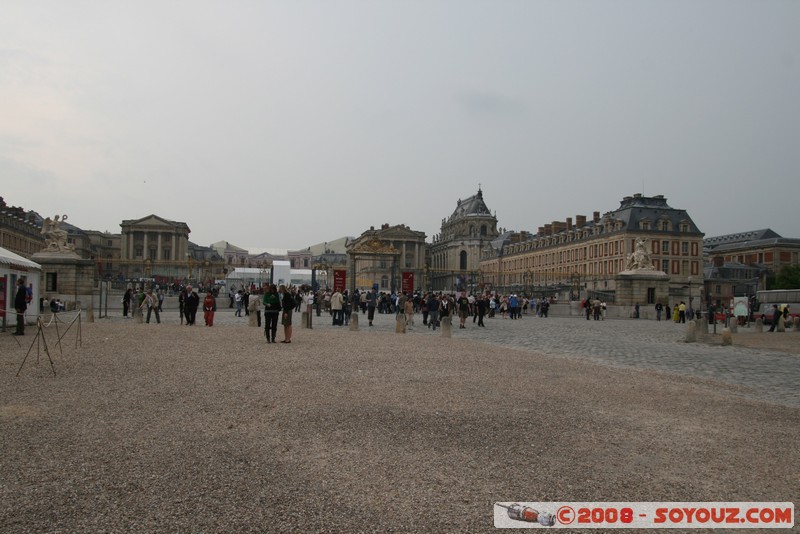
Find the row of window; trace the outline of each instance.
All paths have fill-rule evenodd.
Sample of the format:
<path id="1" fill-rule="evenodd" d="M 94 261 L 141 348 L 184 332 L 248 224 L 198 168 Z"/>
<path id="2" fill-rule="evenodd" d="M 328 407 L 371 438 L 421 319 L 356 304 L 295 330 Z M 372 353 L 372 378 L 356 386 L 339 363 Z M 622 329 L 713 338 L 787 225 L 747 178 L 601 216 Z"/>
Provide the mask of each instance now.
<path id="1" fill-rule="evenodd" d="M 575 267 L 575 271 L 566 271 L 552 268 L 548 269 L 525 271 L 506 271 L 502 274 L 510 281 L 516 280 L 517 283 L 523 283 L 530 280 L 546 282 L 559 282 L 577 275 L 581 277 L 590 276 L 611 276 L 625 269 L 625 262 L 621 260 L 605 260 L 607 261 L 589 262 Z M 662 271 L 672 275 L 681 276 L 698 276 L 700 271 L 700 262 L 696 260 L 674 260 L 661 260 L 660 266 Z M 490 282 L 493 273 L 484 271 L 483 276 Z"/>
<path id="2" fill-rule="evenodd" d="M 624 247 L 622 239 L 612 242 L 600 243 L 589 246 L 575 248 L 558 252 L 553 252 L 510 259 L 503 262 L 504 267 L 508 269 L 524 269 L 554 265 L 560 265 L 573 262 L 579 262 L 600 257 L 619 256 Z M 653 241 L 652 247 L 653 255 L 670 254 L 676 256 L 699 256 L 699 242 L 677 241 L 664 240 L 662 241 Z M 632 240 L 631 249 L 634 247 Z"/>

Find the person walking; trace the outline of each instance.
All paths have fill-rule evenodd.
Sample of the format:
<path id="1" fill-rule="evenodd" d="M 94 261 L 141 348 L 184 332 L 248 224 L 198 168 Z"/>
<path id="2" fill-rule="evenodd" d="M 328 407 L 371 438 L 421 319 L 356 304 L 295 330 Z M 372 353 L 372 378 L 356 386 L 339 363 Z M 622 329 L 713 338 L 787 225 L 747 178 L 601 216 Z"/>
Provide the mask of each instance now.
<path id="1" fill-rule="evenodd" d="M 434 332 L 439 323 L 439 301 L 433 293 L 430 293 L 427 303 L 428 312 L 429 316 L 428 323 L 428 327 L 433 329 Z"/>
<path id="2" fill-rule="evenodd" d="M 465 323 L 466 319 L 469 315 L 469 301 L 467 297 L 462 293 L 457 302 L 458 313 L 460 322 L 458 327 L 461 329 L 465 329 Z"/>
<path id="3" fill-rule="evenodd" d="M 209 327 L 213 326 L 214 316 L 216 309 L 216 300 L 211 291 L 208 291 L 203 301 L 204 315 L 205 324 Z"/>
<path id="4" fill-rule="evenodd" d="M 685 323 L 686 319 L 686 306 L 684 302 L 680 301 L 678 308 L 678 320 L 677 322 L 681 323 Z"/>
<path id="5" fill-rule="evenodd" d="M 194 292 L 192 287 L 190 284 L 186 289 L 185 309 L 186 321 L 187 326 L 195 324 L 197 310 L 200 302 L 198 293 Z"/>
<path id="6" fill-rule="evenodd" d="M 663 308 L 662 304 L 659 301 L 655 306 L 657 321 L 660 321 Z"/>
<path id="7" fill-rule="evenodd" d="M 480 295 L 477 299 L 475 304 L 478 321 L 478 327 L 485 327 L 484 321 L 484 317 L 486 313 L 487 307 L 487 301 L 485 295 Z"/>
<path id="8" fill-rule="evenodd" d="M 277 326 L 279 317 L 281 310 L 281 305 L 279 296 L 275 284 L 270 284 L 263 297 L 262 302 L 264 306 L 265 330 L 265 335 L 268 343 L 276 343 L 276 338 Z"/>
<path id="9" fill-rule="evenodd" d="M 338 289 L 333 292 L 330 298 L 330 302 L 332 317 L 332 324 L 335 326 L 341 326 L 343 323 L 342 310 L 344 301 L 341 293 Z"/>
<path id="10" fill-rule="evenodd" d="M 778 304 L 773 304 L 772 323 L 768 331 L 771 332 L 777 331 L 776 330 L 779 325 L 779 322 L 782 318 L 782 312 L 778 308 Z"/>
<path id="11" fill-rule="evenodd" d="M 238 290 L 234 296 L 234 300 L 236 309 L 234 315 L 238 317 L 242 317 L 243 295 L 243 290 Z"/>
<path id="12" fill-rule="evenodd" d="M 367 297 L 367 302 L 368 318 L 369 326 L 373 326 L 373 322 L 375 313 L 375 309 L 377 304 L 377 297 L 376 292 L 374 288 L 369 290 Z"/>
<path id="13" fill-rule="evenodd" d="M 155 312 L 156 323 L 160 324 L 160 318 L 158 306 L 158 300 L 157 296 L 153 294 L 153 290 L 149 289 L 146 293 L 143 301 L 140 307 L 147 309 L 146 323 L 149 324 L 152 312 Z"/>
<path id="14" fill-rule="evenodd" d="M 25 312 L 27 308 L 27 291 L 25 285 L 25 281 L 22 277 L 17 280 L 17 290 L 15 296 L 14 304 L 16 313 L 16 330 L 12 335 L 24 335 L 25 321 Z"/>
<path id="15" fill-rule="evenodd" d="M 123 312 L 123 317 L 128 317 L 128 313 L 130 308 L 130 300 L 132 291 L 129 287 L 124 294 L 122 298 Z"/>
<path id="16" fill-rule="evenodd" d="M 281 300 L 282 314 L 282 324 L 284 328 L 284 335 L 285 339 L 280 343 L 291 343 L 292 331 L 292 314 L 296 305 L 294 297 L 291 292 L 287 289 L 285 285 L 281 285 L 279 288 L 279 292 Z"/>
<path id="17" fill-rule="evenodd" d="M 406 327 L 413 327 L 414 303 L 413 298 L 408 297 L 404 304 L 404 311 Z"/>
<path id="18" fill-rule="evenodd" d="M 185 308 L 186 292 L 186 288 L 181 288 L 178 295 L 179 311 L 180 325 L 184 324 Z"/>

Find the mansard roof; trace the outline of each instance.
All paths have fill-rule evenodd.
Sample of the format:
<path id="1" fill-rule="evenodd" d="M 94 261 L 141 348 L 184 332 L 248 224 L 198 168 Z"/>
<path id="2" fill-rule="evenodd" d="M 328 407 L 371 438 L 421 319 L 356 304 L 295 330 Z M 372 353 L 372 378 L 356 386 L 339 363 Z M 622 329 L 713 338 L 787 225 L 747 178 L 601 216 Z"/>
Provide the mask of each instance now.
<path id="1" fill-rule="evenodd" d="M 713 249 L 717 246 L 735 244 L 743 244 L 748 242 L 757 241 L 768 239 L 781 238 L 781 236 L 772 230 L 767 228 L 767 229 L 754 230 L 743 232 L 705 238 L 703 244 L 705 249 Z"/>
<path id="2" fill-rule="evenodd" d="M 459 199 L 456 208 L 450 217 L 450 220 L 462 217 L 479 215 L 482 216 L 491 216 L 491 214 L 483 199 L 482 191 L 479 187 L 478 193 L 463 200 Z"/>
<path id="3" fill-rule="evenodd" d="M 614 219 L 622 221 L 626 230 L 640 229 L 640 222 L 648 221 L 655 225 L 658 221 L 666 220 L 670 222 L 674 232 L 678 232 L 680 223 L 689 224 L 689 233 L 702 233 L 685 210 L 675 209 L 668 205 L 666 199 L 663 195 L 657 195 L 653 197 L 647 197 L 637 194 L 632 197 L 624 197 L 618 209 L 606 215 Z"/>

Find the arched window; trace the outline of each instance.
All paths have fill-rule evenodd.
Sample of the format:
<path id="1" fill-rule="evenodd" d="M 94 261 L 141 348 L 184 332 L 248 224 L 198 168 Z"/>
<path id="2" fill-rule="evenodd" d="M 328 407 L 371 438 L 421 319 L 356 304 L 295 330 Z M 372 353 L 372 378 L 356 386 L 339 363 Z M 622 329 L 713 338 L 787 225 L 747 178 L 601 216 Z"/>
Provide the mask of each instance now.
<path id="1" fill-rule="evenodd" d="M 487 234 L 487 229 L 486 225 L 482 225 L 480 231 L 480 235 L 482 236 L 486 236 Z"/>
<path id="2" fill-rule="evenodd" d="M 461 251 L 460 254 L 460 269 L 462 270 L 466 270 L 467 268 L 467 252 L 465 251 Z"/>

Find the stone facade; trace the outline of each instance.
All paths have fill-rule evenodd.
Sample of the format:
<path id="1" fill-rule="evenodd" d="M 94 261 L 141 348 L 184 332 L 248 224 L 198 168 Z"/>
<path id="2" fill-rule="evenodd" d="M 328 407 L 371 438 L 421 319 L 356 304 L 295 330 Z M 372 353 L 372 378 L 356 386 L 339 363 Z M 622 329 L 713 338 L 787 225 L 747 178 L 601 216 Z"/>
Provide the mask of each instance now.
<path id="1" fill-rule="evenodd" d="M 478 193 L 464 200 L 458 200 L 456 208 L 450 216 L 442 220 L 441 230 L 439 234 L 434 236 L 431 246 L 430 282 L 432 290 L 445 291 L 474 291 L 480 284 L 479 274 L 482 252 L 489 249 L 490 242 L 498 237 L 497 218 L 489 210 L 484 201 L 482 191 L 479 187 Z"/>
<path id="2" fill-rule="evenodd" d="M 378 230 L 372 227 L 357 238 L 349 242 L 347 246 L 349 279 L 347 284 L 349 288 L 369 289 L 376 283 L 381 291 L 394 291 L 401 288 L 401 277 L 403 272 L 413 272 L 415 289 L 424 287 L 427 261 L 427 246 L 425 242 L 426 236 L 424 232 L 412 230 L 405 225 L 394 225 L 385 224 Z"/>
<path id="3" fill-rule="evenodd" d="M 493 242 L 491 250 L 485 252 L 481 261 L 481 273 L 485 282 L 501 292 L 519 291 L 538 296 L 566 295 L 575 301 L 588 297 L 615 302 L 618 275 L 627 269 L 638 239 L 643 240 L 650 252 L 650 260 L 655 271 L 663 271 L 669 278 L 670 303 L 687 299 L 690 289 L 695 298 L 700 297 L 702 284 L 702 234 L 686 211 L 670 207 L 663 196 L 646 197 L 638 194 L 623 199 L 618 209 L 601 215 L 596 211 L 590 220 L 582 215 L 545 225 L 534 235 L 523 232 L 505 234 Z M 652 300 L 656 297 L 652 291 L 647 299 Z"/>

